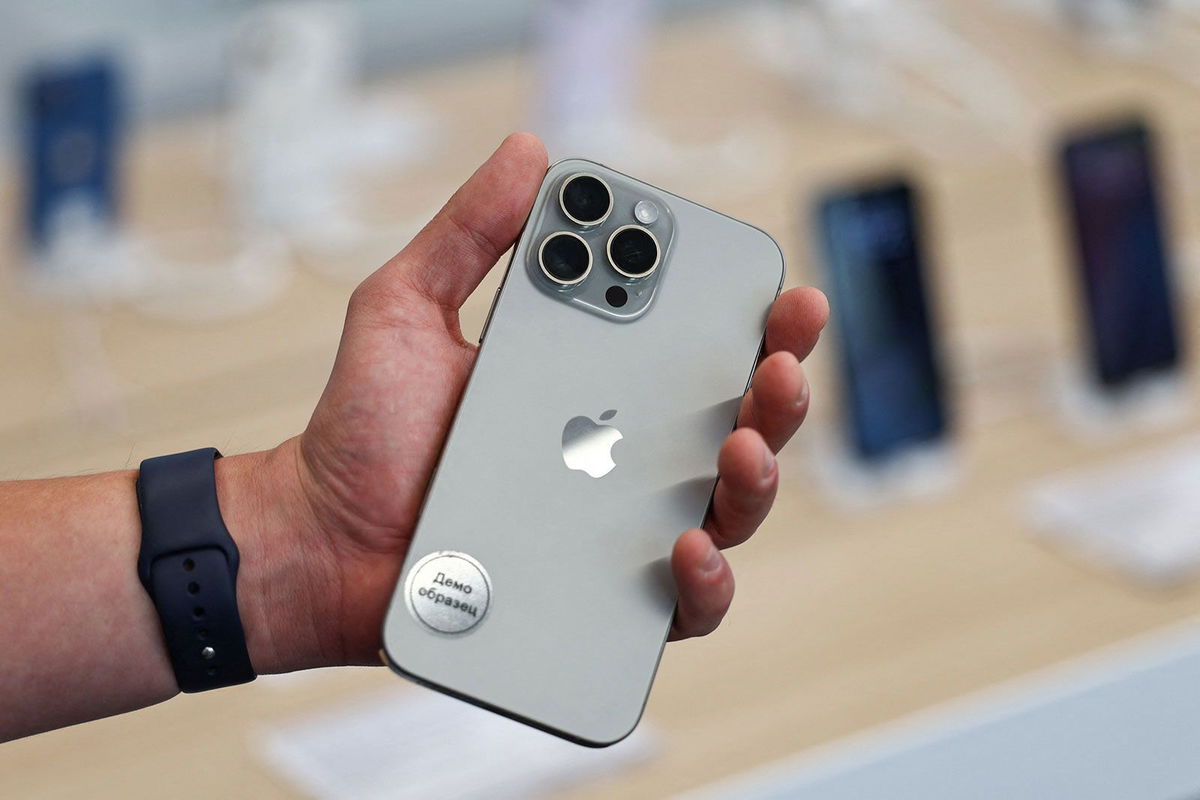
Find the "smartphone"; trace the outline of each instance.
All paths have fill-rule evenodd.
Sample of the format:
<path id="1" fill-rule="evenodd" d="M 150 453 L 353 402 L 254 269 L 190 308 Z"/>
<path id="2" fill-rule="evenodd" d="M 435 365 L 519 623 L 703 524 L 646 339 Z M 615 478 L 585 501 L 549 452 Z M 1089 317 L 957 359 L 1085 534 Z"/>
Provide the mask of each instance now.
<path id="1" fill-rule="evenodd" d="M 836 190 L 825 195 L 818 203 L 816 227 L 840 346 L 842 401 L 848 446 L 859 459 L 877 464 L 913 447 L 937 443 L 947 435 L 948 423 L 943 372 L 935 336 L 933 316 L 925 283 L 927 269 L 915 190 L 906 180 L 896 179 Z"/>
<path id="2" fill-rule="evenodd" d="M 715 484 L 717 451 L 731 430 L 762 345 L 767 314 L 782 285 L 784 262 L 777 244 L 763 231 L 588 160 L 561 160 L 549 169 L 484 326 L 479 354 L 432 480 L 384 625 L 384 659 L 396 672 L 422 684 L 583 745 L 607 747 L 631 733 L 642 714 L 674 613 L 676 592 L 668 563 L 675 538 L 703 522 Z"/>
<path id="3" fill-rule="evenodd" d="M 26 236 L 35 250 L 50 246 L 56 236 L 74 226 L 98 230 L 114 227 L 118 213 L 119 150 L 121 126 L 116 70 L 109 58 L 95 57 L 62 64 L 36 67 L 28 73 L 22 94 L 26 180 Z"/>
<path id="4" fill-rule="evenodd" d="M 1121 390 L 1145 376 L 1175 371 L 1180 363 L 1180 348 L 1169 270 L 1169 255 L 1158 195 L 1153 136 L 1142 121 L 1128 121 L 1069 137 L 1061 146 L 1059 162 L 1078 280 L 1085 310 L 1086 340 L 1093 380 L 1104 390 Z"/>

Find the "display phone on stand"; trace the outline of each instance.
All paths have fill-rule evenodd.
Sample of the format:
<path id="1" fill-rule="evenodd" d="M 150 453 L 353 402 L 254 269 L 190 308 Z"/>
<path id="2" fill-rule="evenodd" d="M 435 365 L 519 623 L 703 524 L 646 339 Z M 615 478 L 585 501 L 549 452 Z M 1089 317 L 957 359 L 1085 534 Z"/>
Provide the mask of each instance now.
<path id="1" fill-rule="evenodd" d="M 834 322 L 841 342 L 842 406 L 849 449 L 857 459 L 869 465 L 881 465 L 902 454 L 940 444 L 947 436 L 948 424 L 945 391 L 926 282 L 927 269 L 915 190 L 904 180 L 893 180 L 831 191 L 818 202 L 817 232 L 831 296 Z"/>
<path id="2" fill-rule="evenodd" d="M 735 425 L 738 408 L 761 350 L 768 312 L 781 287 L 785 264 L 774 240 L 755 228 L 590 161 L 572 159 L 555 163 L 545 177 L 481 335 L 481 349 L 437 466 L 385 621 L 384 658 L 394 670 L 414 681 L 586 746 L 609 746 L 633 731 L 641 715 L 673 617 L 676 595 L 669 562 L 675 538 L 703 522 L 715 483 L 718 450 Z"/>
<path id="3" fill-rule="evenodd" d="M 1179 370 L 1181 350 L 1177 329 L 1164 221 L 1160 208 L 1153 136 L 1144 122 L 1135 120 L 1102 127 L 1068 137 L 1060 148 L 1059 161 L 1078 280 L 1084 306 L 1085 332 L 1092 382 L 1105 393 L 1116 394 L 1154 377 L 1169 376 Z"/>
<path id="4" fill-rule="evenodd" d="M 1133 26 L 1144 26 L 1152 15 L 1163 10 L 1165 3 L 1160 0 L 1059 0 L 1058 5 L 1067 21 L 1072 24 L 1085 29 L 1116 29 Z"/>
<path id="5" fill-rule="evenodd" d="M 97 239 L 114 233 L 118 212 L 120 109 L 115 68 L 109 59 L 97 57 L 60 64 L 36 67 L 27 74 L 22 96 L 26 179 L 26 235 L 35 253 L 49 251 L 65 237 L 76 236 Z"/>

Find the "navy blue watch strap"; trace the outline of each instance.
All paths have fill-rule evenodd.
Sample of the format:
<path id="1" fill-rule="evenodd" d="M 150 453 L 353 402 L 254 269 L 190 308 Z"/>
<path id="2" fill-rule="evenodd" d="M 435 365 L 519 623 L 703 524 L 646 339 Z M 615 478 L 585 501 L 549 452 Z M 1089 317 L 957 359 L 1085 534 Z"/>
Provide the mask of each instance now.
<path id="1" fill-rule="evenodd" d="M 221 453 L 211 448 L 143 460 L 137 482 L 137 497 L 143 530 L 137 571 L 157 610 L 161 622 L 168 654 L 181 691 L 195 692 L 248 682 L 256 677 L 248 653 L 236 600 L 236 579 L 239 562 L 238 550 L 223 521 L 217 501 L 214 463 Z"/>

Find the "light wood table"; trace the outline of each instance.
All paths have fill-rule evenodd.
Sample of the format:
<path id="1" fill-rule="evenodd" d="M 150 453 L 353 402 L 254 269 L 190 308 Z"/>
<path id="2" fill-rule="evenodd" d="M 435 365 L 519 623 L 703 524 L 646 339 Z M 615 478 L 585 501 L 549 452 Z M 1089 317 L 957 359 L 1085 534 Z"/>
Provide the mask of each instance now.
<path id="1" fill-rule="evenodd" d="M 1199 591 L 1148 592 L 1072 562 L 1034 543 L 1020 516 L 1020 491 L 1039 476 L 1153 447 L 1199 427 L 1194 416 L 1168 430 L 1098 442 L 1076 440 L 1056 417 L 1046 383 L 1074 346 L 1072 300 L 1046 157 L 991 148 L 975 159 L 914 157 L 902 139 L 874 125 L 838 118 L 755 65 L 730 16 L 671 25 L 656 36 L 645 94 L 646 118 L 663 135 L 693 148 L 748 130 L 768 145 L 736 167 L 640 173 L 666 187 L 764 227 L 780 241 L 791 265 L 790 284 L 811 282 L 806 205 L 819 187 L 836 178 L 900 167 L 919 173 L 929 204 L 940 313 L 953 361 L 962 475 L 954 490 L 926 500 L 852 512 L 832 503 L 815 488 L 812 440 L 832 422 L 831 336 L 808 367 L 816 390 L 811 425 L 783 457 L 784 479 L 776 509 L 754 542 L 731 553 L 739 581 L 738 601 L 718 636 L 669 647 L 646 715 L 665 743 L 652 763 L 578 787 L 575 797 L 649 797 L 693 787 L 1200 613 Z M 251 315 L 207 325 L 155 321 L 125 306 L 68 308 L 31 299 L 20 291 L 11 235 L 0 297 L 0 479 L 127 467 L 150 455 L 211 443 L 231 453 L 270 446 L 302 428 L 327 377 L 352 282 L 298 270 L 279 300 Z M 0 797 L 294 797 L 293 789 L 258 763 L 246 741 L 260 727 L 397 683 L 385 670 L 346 670 L 276 687 L 259 683 L 0 746 Z M 1055 123 L 1137 104 L 1160 119 L 1179 239 L 1193 241 L 1199 209 L 1188 184 L 1200 161 L 1198 91 L 1146 68 L 1109 62 L 1053 33 L 981 5 L 946 3 L 944 11 L 961 32 L 1011 69 L 1052 130 Z M 531 105 L 531 58 L 511 55 L 440 68 L 375 88 L 379 98 L 411 92 L 444 116 L 437 151 L 420 167 L 362 189 L 401 232 L 469 173 Z M 210 120 L 163 125 L 137 136 L 129 190 L 132 226 L 143 235 L 226 224 L 225 190 L 219 176 L 220 127 Z M 466 329 L 477 332 L 498 275 L 492 275 L 466 305 Z M 17 186 L 5 181 L 0 208 L 14 218 Z"/>

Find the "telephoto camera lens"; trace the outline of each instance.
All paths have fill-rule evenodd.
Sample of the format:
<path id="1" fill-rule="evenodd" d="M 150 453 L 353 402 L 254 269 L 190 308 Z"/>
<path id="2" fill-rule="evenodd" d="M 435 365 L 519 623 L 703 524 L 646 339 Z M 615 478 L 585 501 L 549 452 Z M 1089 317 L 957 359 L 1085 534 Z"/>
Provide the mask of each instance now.
<path id="1" fill-rule="evenodd" d="M 631 279 L 643 278 L 651 274 L 658 266 L 660 255 L 657 240 L 651 232 L 641 226 L 627 225 L 614 232 L 608 240 L 607 251 L 609 261 L 615 270 L 622 275 Z"/>
<path id="2" fill-rule="evenodd" d="M 550 280 L 562 286 L 571 286 L 582 282 L 591 270 L 592 262 L 591 250 L 582 237 L 570 232 L 563 231 L 551 234 L 544 239 L 538 254 L 538 259 L 541 270 Z"/>
<path id="3" fill-rule="evenodd" d="M 597 225 L 605 220 L 611 211 L 613 203 L 611 191 L 605 182 L 596 176 L 581 173 L 572 176 L 564 182 L 560 191 L 560 205 L 565 215 L 572 221 L 580 225 L 587 226 Z"/>

